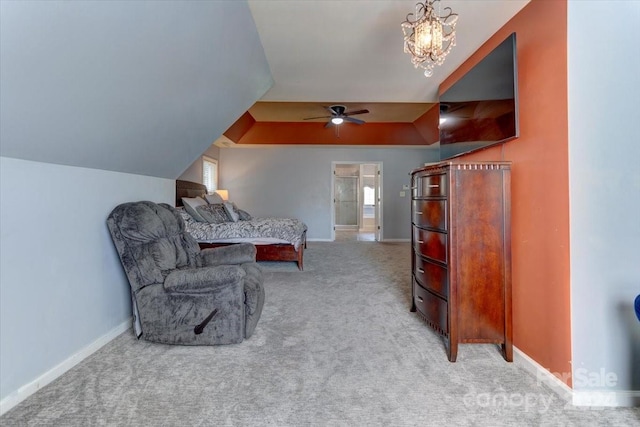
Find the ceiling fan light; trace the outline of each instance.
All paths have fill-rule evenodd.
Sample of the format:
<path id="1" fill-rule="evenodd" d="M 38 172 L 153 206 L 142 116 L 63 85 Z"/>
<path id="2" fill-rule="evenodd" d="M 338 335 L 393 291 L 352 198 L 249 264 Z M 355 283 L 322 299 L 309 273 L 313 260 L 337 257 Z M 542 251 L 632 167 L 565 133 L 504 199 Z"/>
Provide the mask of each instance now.
<path id="1" fill-rule="evenodd" d="M 342 124 L 344 121 L 344 119 L 340 117 L 333 117 L 332 119 L 331 117 L 331 122 L 336 125 Z"/>

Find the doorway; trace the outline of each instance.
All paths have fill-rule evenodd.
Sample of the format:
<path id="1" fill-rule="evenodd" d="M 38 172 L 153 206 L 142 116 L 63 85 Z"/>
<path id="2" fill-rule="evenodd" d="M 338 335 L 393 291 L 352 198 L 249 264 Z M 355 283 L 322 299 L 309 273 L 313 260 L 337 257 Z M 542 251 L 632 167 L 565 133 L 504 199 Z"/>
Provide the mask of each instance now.
<path id="1" fill-rule="evenodd" d="M 380 241 L 382 234 L 382 162 L 332 162 L 332 212 L 333 240 L 340 241 Z"/>

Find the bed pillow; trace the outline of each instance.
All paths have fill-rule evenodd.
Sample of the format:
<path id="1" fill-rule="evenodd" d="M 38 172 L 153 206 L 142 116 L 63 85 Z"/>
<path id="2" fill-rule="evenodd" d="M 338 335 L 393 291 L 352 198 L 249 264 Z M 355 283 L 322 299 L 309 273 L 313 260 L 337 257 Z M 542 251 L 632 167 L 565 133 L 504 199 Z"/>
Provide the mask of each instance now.
<path id="1" fill-rule="evenodd" d="M 185 223 L 190 221 L 194 221 L 193 217 L 188 213 L 184 207 L 177 207 L 176 210 L 178 212 Z"/>
<path id="2" fill-rule="evenodd" d="M 232 221 L 231 220 L 228 215 L 225 206 L 221 203 L 214 204 L 210 204 L 202 206 L 198 206 L 196 209 L 201 216 L 210 224 L 218 224 L 228 222 Z"/>
<path id="3" fill-rule="evenodd" d="M 241 209 L 237 209 L 238 217 L 239 215 L 239 220 L 243 221 L 252 220 L 252 216 L 247 212 Z"/>
<path id="4" fill-rule="evenodd" d="M 223 206 L 225 207 L 227 214 L 232 222 L 237 222 L 239 219 L 239 215 L 236 210 L 235 206 L 230 202 L 224 202 Z"/>
<path id="5" fill-rule="evenodd" d="M 192 217 L 194 219 L 199 222 L 208 222 L 197 212 L 196 208 L 199 206 L 205 206 L 208 204 L 204 198 L 200 197 L 189 198 L 187 197 L 182 197 L 182 201 L 184 205 L 185 209 Z"/>
<path id="6" fill-rule="evenodd" d="M 238 220 L 242 221 L 253 220 L 252 216 L 247 212 L 237 207 L 234 202 L 225 202 L 225 209 L 227 209 L 227 213 L 231 221 L 237 222 Z"/>
<path id="7" fill-rule="evenodd" d="M 217 193 L 213 193 L 215 194 L 206 194 L 204 197 L 209 204 L 220 204 L 224 203 L 224 201 L 221 196 Z"/>

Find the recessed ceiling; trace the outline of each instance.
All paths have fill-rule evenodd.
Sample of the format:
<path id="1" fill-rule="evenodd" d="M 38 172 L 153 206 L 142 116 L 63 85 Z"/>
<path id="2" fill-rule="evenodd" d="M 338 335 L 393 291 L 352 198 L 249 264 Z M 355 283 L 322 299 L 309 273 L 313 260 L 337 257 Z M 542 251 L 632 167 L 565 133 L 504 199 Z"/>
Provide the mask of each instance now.
<path id="1" fill-rule="evenodd" d="M 354 116 L 367 122 L 360 126 L 346 124 L 340 142 L 366 145 L 385 144 L 431 144 L 438 139 L 437 110 L 430 109 L 436 103 L 439 85 L 500 28 L 527 4 L 530 0 L 471 0 L 442 1 L 440 8 L 451 7 L 459 16 L 457 27 L 457 43 L 442 66 L 436 67 L 432 77 L 426 79 L 421 69 L 413 68 L 409 55 L 403 52 L 403 35 L 401 24 L 409 13 L 415 12 L 416 1 L 412 0 L 306 0 L 249 0 L 249 5 L 270 69 L 274 84 L 233 126 L 233 132 L 225 133 L 231 142 L 253 144 L 334 144 L 336 139 L 334 129 L 312 126 L 319 122 L 326 122 L 328 118 L 305 120 L 310 117 L 330 116 L 325 107 L 337 104 L 346 106 L 348 111 L 367 109 L 370 113 Z"/>
<path id="2" fill-rule="evenodd" d="M 257 122 L 297 122 L 301 121 L 316 122 L 326 122 L 331 113 L 325 108 L 336 103 L 298 102 L 257 102 L 248 111 Z M 369 122 L 390 123 L 396 122 L 405 123 L 412 123 L 424 114 L 434 104 L 428 103 L 340 103 L 346 107 L 346 112 L 360 110 L 369 110 L 369 113 L 361 114 L 353 117 Z M 323 118 L 305 120 L 309 118 L 324 116 Z"/>

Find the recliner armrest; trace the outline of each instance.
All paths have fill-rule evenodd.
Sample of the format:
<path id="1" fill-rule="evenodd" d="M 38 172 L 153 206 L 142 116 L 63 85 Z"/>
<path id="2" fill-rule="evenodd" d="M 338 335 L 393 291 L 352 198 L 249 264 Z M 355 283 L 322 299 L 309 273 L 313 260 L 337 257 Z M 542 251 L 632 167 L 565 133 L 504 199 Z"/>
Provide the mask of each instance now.
<path id="1" fill-rule="evenodd" d="M 164 282 L 164 289 L 168 292 L 191 293 L 208 293 L 220 288 L 222 286 L 235 283 L 240 283 L 246 274 L 240 266 L 226 265 L 224 266 L 216 266 L 197 268 L 177 270 L 172 271 L 166 278 Z"/>
<path id="2" fill-rule="evenodd" d="M 201 250 L 200 254 L 204 266 L 229 265 L 229 264 L 236 265 L 253 262 L 256 260 L 256 253 L 257 251 L 254 245 L 250 243 L 241 243 L 206 249 Z"/>

